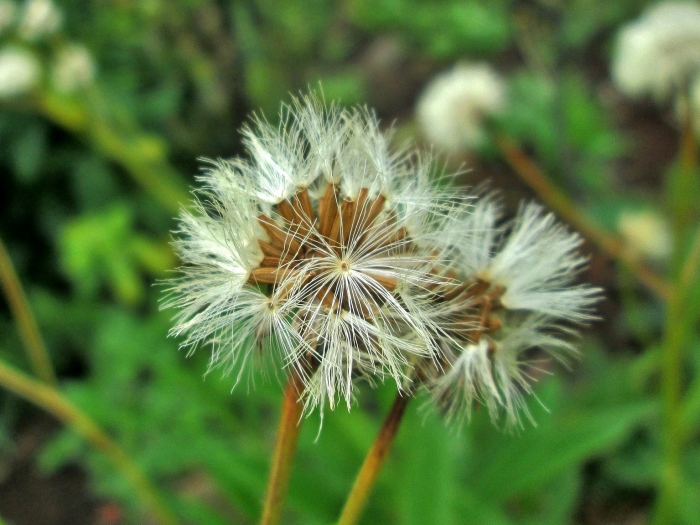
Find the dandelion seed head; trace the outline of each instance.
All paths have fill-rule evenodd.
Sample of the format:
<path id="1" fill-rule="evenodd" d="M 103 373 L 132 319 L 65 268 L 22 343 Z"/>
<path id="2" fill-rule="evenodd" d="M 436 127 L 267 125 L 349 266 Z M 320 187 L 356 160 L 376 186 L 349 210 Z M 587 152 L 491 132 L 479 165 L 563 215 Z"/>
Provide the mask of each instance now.
<path id="1" fill-rule="evenodd" d="M 37 86 L 41 79 L 42 69 L 39 61 L 35 54 L 28 50 L 17 47 L 5 47 L 0 52 L 0 98 L 8 98 L 18 96 L 25 94 Z"/>
<path id="2" fill-rule="evenodd" d="M 615 83 L 622 92 L 631 97 L 651 96 L 660 101 L 667 99 L 700 73 L 700 5 L 694 2 L 662 2 L 651 7 L 638 19 L 624 26 L 619 33 L 612 62 L 612 76 Z"/>
<path id="3" fill-rule="evenodd" d="M 89 86 L 94 80 L 96 68 L 92 55 L 84 46 L 77 44 L 70 44 L 63 47 L 58 53 L 52 68 L 52 77 L 53 83 L 58 90 L 65 92 L 72 92 Z"/>
<path id="4" fill-rule="evenodd" d="M 486 63 L 473 64 L 459 63 L 451 70 L 437 75 L 425 89 L 418 102 L 416 109 L 416 117 L 426 139 L 438 147 L 449 152 L 459 152 L 466 148 L 468 150 L 481 146 L 486 136 L 484 129 L 484 119 L 498 113 L 504 109 L 506 101 L 506 92 L 505 85 L 499 74 Z"/>
<path id="5" fill-rule="evenodd" d="M 523 205 L 513 221 L 503 221 L 497 196 L 472 197 L 453 188 L 437 168 L 432 155 L 418 155 L 408 149 L 392 149 L 374 114 L 365 108 L 341 109 L 309 94 L 283 107 L 278 126 L 258 116 L 242 132 L 249 157 L 209 162 L 199 179 L 201 186 L 191 209 L 182 213 L 174 244 L 182 260 L 179 276 L 171 281 L 167 305 L 179 308 L 172 331 L 191 350 L 205 343 L 212 347 L 211 368 L 234 372 L 238 382 L 249 362 L 271 359 L 297 374 L 304 386 L 303 401 L 306 411 L 352 405 L 358 380 L 371 384 L 389 379 L 411 394 L 421 382 L 451 417 L 468 416 L 477 402 L 486 405 L 495 420 L 503 414 L 509 423 L 519 423 L 533 363 L 523 357 L 525 351 L 538 346 L 562 361 L 574 351 L 567 339 L 572 325 L 589 320 L 598 290 L 574 282 L 587 261 L 577 252 L 582 241 L 534 204 Z"/>
<path id="6" fill-rule="evenodd" d="M 27 0 L 24 5 L 18 29 L 18 33 L 23 39 L 31 41 L 36 40 L 57 31 L 61 27 L 63 19 L 63 14 L 56 6 L 52 0 Z"/>
<path id="7" fill-rule="evenodd" d="M 450 419 L 469 418 L 476 404 L 484 404 L 495 422 L 503 415 L 508 426 L 520 424 L 522 414 L 528 416 L 523 395 L 529 392 L 532 379 L 526 371 L 534 365 L 523 357 L 529 349 L 538 348 L 561 360 L 575 352 L 568 340 L 573 334 L 570 326 L 593 319 L 591 311 L 601 292 L 597 289 L 573 283 L 587 261 L 578 252 L 580 238 L 557 223 L 551 214 L 545 214 L 537 204 L 524 204 L 513 221 L 502 223 L 497 197 L 491 195 L 480 199 L 450 220 L 447 237 L 457 243 L 453 263 L 444 270 L 448 280 L 433 288 L 429 294 L 418 292 L 412 300 L 433 304 L 435 338 L 441 351 L 437 360 L 424 365 L 425 387 Z"/>
<path id="8" fill-rule="evenodd" d="M 304 380 L 307 410 L 328 404 L 332 409 L 341 398 L 349 407 L 357 379 L 391 378 L 403 384 L 408 366 L 407 354 L 430 356 L 436 349 L 431 341 L 427 315 L 403 302 L 401 292 L 408 285 L 419 287 L 430 281 L 433 261 L 419 225 L 429 216 L 445 213 L 442 194 L 423 181 L 418 189 L 407 190 L 409 182 L 420 178 L 407 150 L 393 151 L 373 114 L 367 109 L 344 110 L 324 104 L 314 96 L 306 96 L 283 107 L 278 126 L 258 116 L 242 131 L 249 158 L 211 162 L 199 181 L 203 183 L 192 211 L 183 213 L 174 244 L 183 262 L 179 279 L 172 281 L 168 305 L 180 308 L 172 334 L 184 336 L 184 345 L 193 348 L 205 342 L 213 345 L 212 367 L 236 368 L 248 362 L 254 348 L 269 347 L 285 365 L 298 371 Z M 407 343 L 401 338 L 408 333 L 422 344 Z"/>
<path id="9" fill-rule="evenodd" d="M 17 12 L 17 7 L 15 3 L 11 0 L 0 0 L 0 35 L 6 29 L 12 26 L 14 20 Z"/>

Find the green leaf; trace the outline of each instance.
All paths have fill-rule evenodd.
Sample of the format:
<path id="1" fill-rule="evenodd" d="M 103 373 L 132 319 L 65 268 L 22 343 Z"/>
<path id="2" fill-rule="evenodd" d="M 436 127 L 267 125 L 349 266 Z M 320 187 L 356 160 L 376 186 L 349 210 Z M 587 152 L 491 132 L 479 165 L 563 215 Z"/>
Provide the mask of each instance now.
<path id="1" fill-rule="evenodd" d="M 576 410 L 552 421 L 550 429 L 531 429 L 518 436 L 495 434 L 487 445 L 490 453 L 476 455 L 472 466 L 474 475 L 479 477 L 475 482 L 480 494 L 494 501 L 505 501 L 510 495 L 524 491 L 534 491 L 552 477 L 590 457 L 608 452 L 621 443 L 635 426 L 653 413 L 656 405 L 650 402 L 641 402 L 613 408 L 601 407 L 595 410 L 585 411 Z"/>
<path id="2" fill-rule="evenodd" d="M 397 523 L 408 525 L 419 525 L 427 523 L 453 524 L 464 523 L 456 513 L 456 502 L 460 495 L 458 489 L 459 474 L 464 463 L 463 441 L 458 434 L 449 432 L 443 419 L 434 411 L 419 413 L 414 405 L 408 412 L 403 423 L 402 438 L 395 451 L 392 461 L 390 476 L 395 484 L 395 507 L 397 515 Z"/>

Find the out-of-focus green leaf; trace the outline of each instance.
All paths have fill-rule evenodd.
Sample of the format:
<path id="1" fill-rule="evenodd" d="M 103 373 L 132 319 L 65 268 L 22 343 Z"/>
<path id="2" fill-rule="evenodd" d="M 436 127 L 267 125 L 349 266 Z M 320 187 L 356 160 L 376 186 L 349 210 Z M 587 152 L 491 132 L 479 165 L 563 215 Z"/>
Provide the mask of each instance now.
<path id="1" fill-rule="evenodd" d="M 633 428 L 654 412 L 656 406 L 650 402 L 641 402 L 615 408 L 601 407 L 596 410 L 573 410 L 558 417 L 554 413 L 551 421 L 546 421 L 544 428 L 530 430 L 518 436 L 496 433 L 472 460 L 472 469 L 478 477 L 477 490 L 483 497 L 493 501 L 504 501 L 508 496 L 525 490 L 534 491 L 553 476 L 561 473 L 569 466 L 577 464 L 584 458 L 611 451 L 625 439 Z M 511 474 L 517 472 L 517 476 Z"/>
<path id="2" fill-rule="evenodd" d="M 160 275 L 173 265 L 172 253 L 167 245 L 158 243 L 133 231 L 134 216 L 132 211 L 124 205 L 115 205 L 101 213 L 75 220 L 65 227 L 61 238 L 62 258 L 65 269 L 80 293 L 94 296 L 102 282 L 106 282 L 119 299 L 127 303 L 135 303 L 142 299 L 144 291 L 141 275 L 141 270 L 146 270 L 152 274 Z"/>
<path id="3" fill-rule="evenodd" d="M 38 121 L 33 121 L 13 137 L 12 146 L 12 156 L 15 172 L 19 179 L 26 183 L 33 182 L 38 178 L 41 168 L 47 157 L 47 148 L 48 132 L 46 123 Z"/>
<path id="4" fill-rule="evenodd" d="M 398 523 L 413 525 L 428 523 L 455 524 L 464 523 L 456 511 L 456 501 L 460 496 L 457 483 L 464 461 L 463 439 L 458 434 L 447 429 L 443 420 L 433 411 L 425 413 L 415 410 L 410 410 L 403 424 L 401 440 L 395 452 L 391 474 L 396 483 L 394 505 Z"/>

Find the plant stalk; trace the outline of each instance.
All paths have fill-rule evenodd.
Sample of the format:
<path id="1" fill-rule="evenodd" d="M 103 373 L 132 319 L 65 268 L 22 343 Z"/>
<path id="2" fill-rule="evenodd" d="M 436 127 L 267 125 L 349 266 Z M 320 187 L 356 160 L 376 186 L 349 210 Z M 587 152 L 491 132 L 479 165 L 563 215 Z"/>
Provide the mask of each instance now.
<path id="1" fill-rule="evenodd" d="M 353 525 L 357 523 L 363 511 L 369 496 L 373 489 L 379 474 L 389 453 L 411 396 L 409 392 L 399 392 L 396 397 L 390 409 L 374 442 L 365 459 L 343 508 L 337 525 Z"/>
<path id="2" fill-rule="evenodd" d="M 134 487 L 138 496 L 161 525 L 176 525 L 178 522 L 154 487 L 128 453 L 117 444 L 89 417 L 54 388 L 31 378 L 0 360 L 0 384 L 10 391 L 45 410 L 71 428 L 109 459 L 115 467 Z"/>
<path id="3" fill-rule="evenodd" d="M 659 491 L 654 510 L 653 523 L 660 525 L 672 525 L 679 521 L 677 508 L 682 484 L 682 466 L 684 443 L 683 415 L 682 411 L 683 387 L 682 377 L 684 349 L 691 343 L 695 312 L 688 312 L 687 293 L 696 277 L 700 255 L 700 229 L 697 230 L 690 250 L 686 255 L 684 246 L 689 219 L 698 212 L 694 198 L 687 200 L 692 194 L 693 180 L 697 173 L 697 148 L 689 99 L 685 96 L 685 115 L 680 143 L 679 159 L 680 169 L 670 176 L 678 178 L 670 181 L 676 191 L 670 192 L 671 208 L 674 212 L 675 256 L 677 261 L 681 262 L 667 306 L 664 340 L 662 346 L 661 393 L 663 402 L 663 461 L 659 484 Z"/>
<path id="4" fill-rule="evenodd" d="M 301 427 L 300 421 L 303 410 L 303 403 L 299 400 L 303 389 L 303 383 L 297 370 L 292 367 L 285 389 L 268 484 L 260 525 L 277 525 L 280 521 L 290 478 L 293 460 Z"/>
<path id="5" fill-rule="evenodd" d="M 662 299 L 669 299 L 671 292 L 671 286 L 666 280 L 655 273 L 638 259 L 635 254 L 628 250 L 621 239 L 615 235 L 609 233 L 597 226 L 563 191 L 558 188 L 544 175 L 540 169 L 518 146 L 513 140 L 501 134 L 496 140 L 499 147 L 506 160 L 523 181 L 535 191 L 543 201 L 587 239 L 595 244 L 612 258 L 622 263 L 651 291 Z"/>
<path id="6" fill-rule="evenodd" d="M 11 311 L 19 330 L 23 345 L 35 375 L 47 384 L 55 386 L 57 381 L 46 346 L 44 342 L 26 296 L 13 265 L 12 261 L 1 238 L 0 241 L 0 280 Z"/>
<path id="7" fill-rule="evenodd" d="M 92 105 L 83 101 L 77 102 L 67 100 L 45 92 L 37 101 L 37 108 L 46 118 L 74 134 L 82 136 L 91 141 L 96 150 L 123 167 L 134 180 L 150 193 L 153 198 L 171 212 L 178 213 L 191 199 L 183 177 L 168 163 L 164 142 L 158 138 L 141 132 L 134 123 L 129 130 L 120 130 Z"/>

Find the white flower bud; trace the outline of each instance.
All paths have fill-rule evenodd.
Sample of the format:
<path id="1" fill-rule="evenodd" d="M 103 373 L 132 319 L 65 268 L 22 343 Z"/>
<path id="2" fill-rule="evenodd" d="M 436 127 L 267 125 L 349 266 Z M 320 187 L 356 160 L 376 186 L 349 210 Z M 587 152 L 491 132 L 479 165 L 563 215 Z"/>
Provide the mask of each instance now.
<path id="1" fill-rule="evenodd" d="M 53 83 L 58 90 L 66 92 L 72 92 L 87 87 L 93 82 L 95 75 L 95 64 L 91 54 L 84 46 L 76 44 L 69 44 L 61 49 L 58 53 L 54 62 L 52 70 L 52 77 Z"/>
<path id="2" fill-rule="evenodd" d="M 31 52 L 21 48 L 9 47 L 0 50 L 0 98 L 6 98 L 24 94 L 29 91 L 37 85 L 41 76 L 41 65 L 37 57 Z"/>
<path id="3" fill-rule="evenodd" d="M 670 256 L 672 244 L 671 233 L 668 225 L 659 214 L 651 210 L 642 211 L 627 211 L 620 214 L 618 221 L 618 228 L 621 234 L 633 250 L 642 256 L 657 261 L 664 261 Z"/>
<path id="4" fill-rule="evenodd" d="M 61 12 L 55 5 L 52 0 L 27 0 L 25 4 L 18 30 L 21 37 L 27 40 L 36 40 L 46 35 L 53 33 L 59 29 L 62 23 L 63 16 Z"/>
<path id="5" fill-rule="evenodd" d="M 612 64 L 612 76 L 615 83 L 622 92 L 631 97 L 650 95 L 661 101 L 667 99 L 700 71 L 700 5 L 696 3 L 664 2 L 651 7 L 645 12 L 641 18 L 623 27 L 618 38 Z"/>
<path id="6" fill-rule="evenodd" d="M 506 91 L 504 83 L 498 73 L 487 64 L 476 64 L 460 63 L 451 70 L 437 75 L 425 89 L 419 99 L 416 110 L 416 118 L 426 139 L 440 148 L 450 152 L 458 152 L 465 149 L 469 150 L 481 145 L 484 139 L 484 119 L 503 110 L 506 102 Z"/>
<path id="7" fill-rule="evenodd" d="M 12 25 L 16 12 L 16 6 L 14 2 L 10 0 L 0 0 L 0 35 L 6 29 Z"/>

